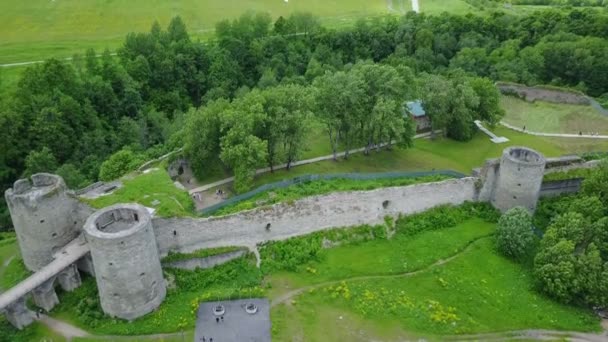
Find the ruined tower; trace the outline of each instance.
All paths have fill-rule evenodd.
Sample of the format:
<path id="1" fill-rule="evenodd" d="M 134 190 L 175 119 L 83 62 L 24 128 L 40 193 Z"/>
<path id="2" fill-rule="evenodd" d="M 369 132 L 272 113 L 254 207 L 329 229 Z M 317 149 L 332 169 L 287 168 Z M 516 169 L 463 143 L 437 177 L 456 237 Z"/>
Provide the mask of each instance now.
<path id="1" fill-rule="evenodd" d="M 90 246 L 98 289 L 102 308 L 105 313 L 115 317 L 131 320 L 151 312 L 161 304 L 165 297 L 166 289 L 154 232 L 150 215 L 143 206 L 135 204 L 119 204 L 99 210 L 89 217 L 84 226 L 85 237 Z"/>
<path id="2" fill-rule="evenodd" d="M 91 211 L 87 206 L 82 205 L 74 195 L 69 192 L 63 180 L 60 176 L 43 173 L 33 175 L 30 179 L 22 179 L 15 182 L 13 188 L 6 191 L 5 196 L 16 233 L 25 266 L 31 271 L 36 271 L 43 267 L 53 260 L 53 255 L 71 241 L 78 236 L 85 220 Z"/>
<path id="3" fill-rule="evenodd" d="M 516 206 L 521 206 L 532 212 L 536 209 L 536 205 L 538 200 L 543 179 L 546 161 L 542 154 L 529 148 L 521 147 L 509 147 L 503 151 L 491 202 L 498 209 L 503 212 Z"/>

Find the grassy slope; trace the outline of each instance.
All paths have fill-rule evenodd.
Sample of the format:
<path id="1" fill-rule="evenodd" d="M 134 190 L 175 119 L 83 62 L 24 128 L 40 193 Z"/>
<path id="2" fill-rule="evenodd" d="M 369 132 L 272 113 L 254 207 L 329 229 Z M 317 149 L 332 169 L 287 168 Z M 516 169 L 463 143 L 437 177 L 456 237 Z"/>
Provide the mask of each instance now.
<path id="1" fill-rule="evenodd" d="M 593 132 L 604 134 L 608 134 L 608 117 L 603 115 L 591 106 L 560 104 L 538 101 L 531 103 L 509 96 L 503 96 L 501 100 L 501 105 L 506 110 L 505 122 L 520 127 L 526 126 L 526 129 L 537 132 L 556 133 L 569 133 L 573 134 Z"/>
<path id="2" fill-rule="evenodd" d="M 425 267 L 441 259 L 447 258 L 455 254 L 470 242 L 493 233 L 494 225 L 475 218 L 454 227 L 433 231 L 424 232 L 413 237 L 397 233 L 391 240 L 380 239 L 322 250 L 319 262 L 311 262 L 301 266 L 302 272 L 280 272 L 269 277 L 273 287 L 270 293 L 271 296 L 284 292 L 285 287 L 296 287 L 359 276 L 376 275 L 388 275 L 414 271 Z"/>
<path id="3" fill-rule="evenodd" d="M 25 267 L 21 258 L 16 240 L 11 239 L 9 240 L 0 240 L 0 289 L 7 289 L 16 284 L 31 274 Z"/>
<path id="4" fill-rule="evenodd" d="M 553 329 L 598 330 L 598 320 L 589 312 L 557 304 L 533 292 L 532 277 L 529 271 L 495 253 L 490 239 L 483 239 L 475 244 L 459 257 L 446 264 L 405 279 L 401 278 L 344 282 L 339 290 L 336 286 L 307 293 L 298 298 L 296 305 L 282 305 L 273 310 L 273 339 L 285 341 L 290 334 L 306 335 L 310 341 L 325 341 L 321 332 L 328 332 L 327 328 L 336 325 L 338 329 L 330 329 L 334 340 L 344 340 L 353 330 L 343 328 L 349 325 L 359 332 L 359 321 L 372 329 L 360 333 L 374 334 L 367 339 L 402 339 L 412 334 L 447 334 L 521 329 L 533 327 Z M 338 314 L 346 316 L 346 322 L 339 322 Z"/>
<path id="5" fill-rule="evenodd" d="M 431 140 L 427 139 L 416 139 L 412 149 L 375 152 L 368 156 L 357 154 L 352 155 L 349 160 L 327 161 L 296 167 L 290 170 L 281 170 L 259 176 L 255 181 L 255 186 L 308 174 L 355 172 L 417 171 L 437 169 L 450 169 L 469 174 L 473 168 L 482 166 L 486 159 L 499 157 L 503 149 L 509 146 L 523 145 L 536 149 L 549 157 L 559 156 L 564 154 L 591 151 L 608 150 L 608 141 L 587 139 L 543 138 L 512 131 L 502 127 L 497 127 L 493 130 L 497 135 L 508 137 L 510 141 L 504 144 L 493 144 L 485 134 L 479 132 L 470 142 L 458 142 L 448 139 Z M 323 139 L 319 144 L 325 144 Z"/>
<path id="6" fill-rule="evenodd" d="M 100 197 L 93 200 L 85 201 L 96 208 L 102 208 L 114 204 L 135 202 L 156 209 L 156 215 L 163 217 L 170 216 L 185 216 L 192 215 L 194 210 L 192 201 L 187 192 L 176 188 L 164 168 L 159 169 L 135 176 L 127 176 L 123 178 L 124 187 L 117 190 L 112 194 Z M 161 201 L 157 206 L 153 205 L 153 201 Z"/>

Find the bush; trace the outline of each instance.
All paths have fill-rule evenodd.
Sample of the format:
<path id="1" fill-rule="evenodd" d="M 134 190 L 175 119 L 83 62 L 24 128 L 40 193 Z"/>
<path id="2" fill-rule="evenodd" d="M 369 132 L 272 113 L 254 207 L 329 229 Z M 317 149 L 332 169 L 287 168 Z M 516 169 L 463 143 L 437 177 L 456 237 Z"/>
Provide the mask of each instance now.
<path id="1" fill-rule="evenodd" d="M 400 218 L 397 222 L 397 232 L 401 234 L 414 235 L 426 231 L 437 230 L 454 226 L 474 217 L 478 217 L 490 222 L 497 222 L 500 213 L 488 203 L 479 203 L 467 202 L 457 207 L 449 205 L 437 207 L 421 213 Z"/>
<path id="2" fill-rule="evenodd" d="M 496 247 L 502 254 L 510 258 L 519 259 L 526 255 L 534 244 L 535 238 L 532 228 L 532 218 L 529 212 L 525 209 L 521 207 L 516 207 L 509 210 L 499 219 L 496 232 Z"/>
<path id="3" fill-rule="evenodd" d="M 102 163 L 100 169 L 99 178 L 104 181 L 110 181 L 118 178 L 129 172 L 134 170 L 145 161 L 142 157 L 127 149 L 123 149 L 115 153 L 107 160 Z"/>

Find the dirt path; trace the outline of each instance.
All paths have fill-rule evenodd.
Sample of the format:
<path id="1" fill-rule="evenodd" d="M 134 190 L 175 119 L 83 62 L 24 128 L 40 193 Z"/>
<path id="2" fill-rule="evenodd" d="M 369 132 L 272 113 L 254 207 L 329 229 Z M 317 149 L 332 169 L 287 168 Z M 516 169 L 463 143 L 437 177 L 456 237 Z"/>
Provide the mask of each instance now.
<path id="1" fill-rule="evenodd" d="M 67 341 L 71 341 L 74 337 L 93 337 L 102 340 L 114 341 L 131 340 L 135 339 L 140 340 L 160 340 L 168 338 L 182 336 L 182 332 L 161 334 L 145 335 L 122 336 L 112 335 L 94 335 L 73 325 L 63 321 L 55 319 L 46 315 L 42 315 L 39 320 L 43 324 L 55 332 L 65 337 Z"/>
<path id="2" fill-rule="evenodd" d="M 565 338 L 569 341 L 592 342 L 608 342 L 608 321 L 603 319 L 602 323 L 603 331 L 598 334 L 573 331 L 567 331 L 536 329 L 518 330 L 492 333 L 446 336 L 442 337 L 447 341 L 510 341 L 518 339 L 545 340 L 561 339 Z M 295 297 L 305 292 L 329 286 L 338 284 L 344 281 L 357 281 L 379 279 L 385 279 L 411 277 L 435 267 L 443 265 L 455 259 L 468 251 L 473 245 L 488 236 L 482 236 L 468 243 L 463 249 L 451 256 L 445 259 L 441 259 L 432 264 L 417 270 L 399 274 L 387 275 L 382 275 L 360 276 L 330 281 L 295 289 L 284 294 L 275 299 L 271 303 L 271 308 L 286 302 Z"/>
<path id="3" fill-rule="evenodd" d="M 553 133 L 549 133 L 535 132 L 527 130 L 523 130 L 523 129 L 507 123 L 501 120 L 500 124 L 505 127 L 523 133 L 531 135 L 540 136 L 550 137 L 573 138 L 578 138 L 601 139 L 608 139 L 608 135 L 600 135 L 578 134 L 573 134 Z"/>
<path id="4" fill-rule="evenodd" d="M 79 328 L 67 323 L 50 317 L 46 315 L 41 315 L 39 321 L 48 327 L 52 330 L 59 333 L 63 336 L 69 341 L 75 337 L 87 337 L 92 335 Z"/>
<path id="5" fill-rule="evenodd" d="M 448 336 L 444 336 L 445 341 L 511 341 L 519 339 L 546 340 L 564 339 L 568 341 L 593 342 L 604 342 L 608 341 L 608 333 L 605 329 L 602 333 L 597 334 L 591 333 L 584 333 L 573 331 L 562 331 L 538 329 L 530 329 L 526 330 L 507 331 L 498 333 L 491 333 L 464 335 Z"/>

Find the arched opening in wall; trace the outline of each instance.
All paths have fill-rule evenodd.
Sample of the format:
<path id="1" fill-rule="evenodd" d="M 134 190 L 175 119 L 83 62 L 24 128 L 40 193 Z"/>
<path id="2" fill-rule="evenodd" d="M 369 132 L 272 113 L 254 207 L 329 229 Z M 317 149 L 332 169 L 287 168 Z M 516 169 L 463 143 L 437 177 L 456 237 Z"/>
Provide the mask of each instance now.
<path id="1" fill-rule="evenodd" d="M 182 175 L 184 173 L 184 169 L 182 165 L 180 165 L 178 169 L 178 175 Z"/>
<path id="2" fill-rule="evenodd" d="M 390 201 L 388 200 L 384 200 L 382 203 L 382 207 L 385 209 L 387 209 L 390 205 Z"/>
<path id="3" fill-rule="evenodd" d="M 138 214 L 136 213 L 134 213 L 134 219 L 137 223 L 139 221 Z"/>

